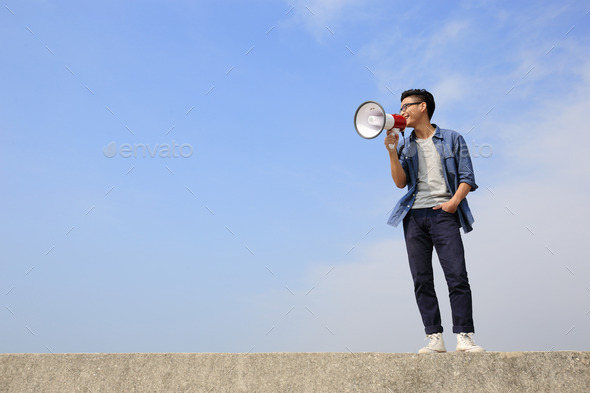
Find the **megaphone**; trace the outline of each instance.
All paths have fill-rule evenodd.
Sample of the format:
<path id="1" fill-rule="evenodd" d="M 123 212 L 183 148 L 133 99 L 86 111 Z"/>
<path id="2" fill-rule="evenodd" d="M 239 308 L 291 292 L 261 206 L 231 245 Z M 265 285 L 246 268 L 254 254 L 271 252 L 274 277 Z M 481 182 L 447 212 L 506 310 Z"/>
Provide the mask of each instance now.
<path id="1" fill-rule="evenodd" d="M 379 103 L 372 101 L 367 101 L 360 105 L 356 111 L 354 118 L 355 129 L 360 136 L 366 139 L 372 139 L 376 137 L 384 130 L 392 130 L 396 133 L 403 132 L 406 127 L 406 118 L 398 114 L 387 114 L 383 108 Z"/>

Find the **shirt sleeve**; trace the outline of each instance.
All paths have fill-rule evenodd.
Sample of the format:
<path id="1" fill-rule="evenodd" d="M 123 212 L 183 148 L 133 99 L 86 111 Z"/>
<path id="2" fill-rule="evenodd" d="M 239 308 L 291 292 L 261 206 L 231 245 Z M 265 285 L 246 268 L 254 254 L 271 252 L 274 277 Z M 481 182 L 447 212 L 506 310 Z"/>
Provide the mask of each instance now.
<path id="1" fill-rule="evenodd" d="M 458 179 L 458 183 L 465 183 L 471 186 L 471 191 L 475 191 L 478 187 L 475 181 L 475 176 L 472 163 L 470 154 L 466 143 L 462 135 L 456 134 L 458 135 L 455 148 L 457 153 L 455 155 L 457 163 Z"/>

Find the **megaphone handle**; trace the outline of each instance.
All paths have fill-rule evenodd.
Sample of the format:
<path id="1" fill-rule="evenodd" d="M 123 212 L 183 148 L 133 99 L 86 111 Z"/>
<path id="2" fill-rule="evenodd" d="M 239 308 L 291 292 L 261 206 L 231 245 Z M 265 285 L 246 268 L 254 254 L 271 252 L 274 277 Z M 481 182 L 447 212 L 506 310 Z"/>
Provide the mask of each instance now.
<path id="1" fill-rule="evenodd" d="M 392 130 L 394 133 L 399 135 L 400 131 L 401 130 L 397 128 L 393 128 Z M 395 146 L 396 145 L 390 144 L 388 145 L 390 150 L 394 150 Z"/>

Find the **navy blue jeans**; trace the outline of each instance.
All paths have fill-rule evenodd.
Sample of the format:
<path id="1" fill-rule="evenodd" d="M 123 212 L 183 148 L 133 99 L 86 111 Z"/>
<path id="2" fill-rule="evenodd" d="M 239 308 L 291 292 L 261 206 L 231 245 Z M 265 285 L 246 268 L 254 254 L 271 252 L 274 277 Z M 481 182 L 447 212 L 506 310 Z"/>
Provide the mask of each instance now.
<path id="1" fill-rule="evenodd" d="M 452 313 L 453 333 L 467 332 L 474 332 L 472 314 L 472 297 L 465 264 L 464 251 L 457 214 L 451 214 L 439 209 L 427 208 L 423 209 L 411 209 L 403 220 L 404 233 L 410 268 L 414 284 L 414 290 L 417 303 L 425 328 L 426 334 L 443 332 L 439 307 L 434 285 L 434 279 L 432 261 L 433 245 L 437 254 L 447 282 Z"/>

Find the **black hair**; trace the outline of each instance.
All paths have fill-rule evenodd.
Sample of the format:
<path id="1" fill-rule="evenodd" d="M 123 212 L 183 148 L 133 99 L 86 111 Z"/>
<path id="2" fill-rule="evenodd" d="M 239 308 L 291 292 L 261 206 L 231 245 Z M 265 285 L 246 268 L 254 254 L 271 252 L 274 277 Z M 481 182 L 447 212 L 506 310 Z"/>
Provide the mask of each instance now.
<path id="1" fill-rule="evenodd" d="M 401 95 L 400 101 L 403 101 L 406 97 L 414 96 L 418 97 L 427 104 L 427 111 L 429 119 L 431 119 L 435 109 L 435 103 L 433 95 L 425 89 L 412 89 L 404 91 Z"/>

